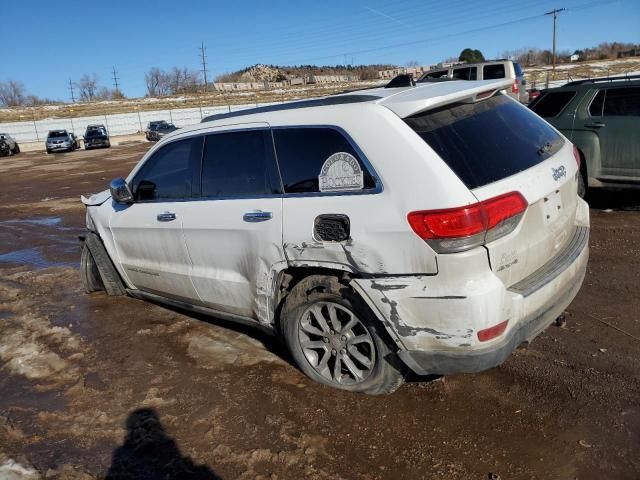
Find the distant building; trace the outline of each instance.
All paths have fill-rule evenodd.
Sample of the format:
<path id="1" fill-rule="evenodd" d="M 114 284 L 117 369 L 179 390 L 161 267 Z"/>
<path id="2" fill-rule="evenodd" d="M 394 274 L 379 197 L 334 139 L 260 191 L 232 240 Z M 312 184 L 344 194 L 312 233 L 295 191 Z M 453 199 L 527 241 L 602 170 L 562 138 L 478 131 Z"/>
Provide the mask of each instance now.
<path id="1" fill-rule="evenodd" d="M 411 75 L 415 78 L 419 77 L 425 72 L 436 67 L 434 66 L 418 66 L 414 67 L 397 67 L 393 69 L 378 71 L 378 75 L 380 79 L 385 80 L 390 80 L 401 74 L 407 74 Z"/>
<path id="2" fill-rule="evenodd" d="M 632 57 L 636 56 L 640 56 L 640 48 L 635 48 L 626 51 L 622 51 L 618 52 L 617 57 L 618 58 Z"/>

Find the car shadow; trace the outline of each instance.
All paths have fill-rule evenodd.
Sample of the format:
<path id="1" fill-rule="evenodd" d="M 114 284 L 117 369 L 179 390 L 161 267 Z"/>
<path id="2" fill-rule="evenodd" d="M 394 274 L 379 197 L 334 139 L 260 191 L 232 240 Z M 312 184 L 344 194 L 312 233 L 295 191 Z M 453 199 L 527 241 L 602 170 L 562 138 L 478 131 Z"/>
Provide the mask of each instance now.
<path id="1" fill-rule="evenodd" d="M 636 211 L 640 211 L 640 189 L 618 190 L 594 189 L 589 189 L 586 199 L 591 209 L 598 210 Z"/>
<path id="2" fill-rule="evenodd" d="M 208 466 L 195 464 L 191 458 L 182 454 L 175 440 L 167 434 L 156 411 L 152 409 L 145 408 L 136 410 L 130 413 L 126 422 L 127 434 L 123 444 L 114 451 L 111 464 L 105 476 L 105 480 L 163 480 L 167 479 L 196 480 L 220 480 L 221 478 Z"/>

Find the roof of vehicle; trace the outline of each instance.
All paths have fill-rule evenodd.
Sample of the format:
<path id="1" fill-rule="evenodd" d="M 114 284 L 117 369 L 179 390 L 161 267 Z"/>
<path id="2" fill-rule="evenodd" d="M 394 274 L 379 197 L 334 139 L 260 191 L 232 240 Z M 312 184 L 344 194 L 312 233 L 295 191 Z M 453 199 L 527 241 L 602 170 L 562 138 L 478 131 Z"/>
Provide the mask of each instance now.
<path id="1" fill-rule="evenodd" d="M 570 82 L 563 86 L 574 86 L 585 85 L 592 86 L 598 84 L 609 84 L 623 82 L 631 82 L 635 85 L 636 83 L 640 83 L 640 74 L 633 75 L 624 76 L 606 77 L 600 77 L 588 79 L 583 79 Z"/>
<path id="2" fill-rule="evenodd" d="M 265 121 L 263 114 L 271 112 L 288 110 L 293 112 L 297 111 L 303 114 L 305 109 L 310 108 L 333 106 L 340 106 L 347 107 L 355 105 L 369 104 L 384 106 L 402 118 L 455 101 L 473 97 L 477 94 L 493 90 L 503 89 L 511 85 L 511 79 L 502 79 L 498 80 L 468 81 L 453 81 L 421 84 L 411 87 L 389 88 L 382 87 L 357 91 L 321 98 L 299 101 L 248 109 L 205 117 L 201 123 L 217 121 L 244 116 L 255 116 L 251 121 Z"/>

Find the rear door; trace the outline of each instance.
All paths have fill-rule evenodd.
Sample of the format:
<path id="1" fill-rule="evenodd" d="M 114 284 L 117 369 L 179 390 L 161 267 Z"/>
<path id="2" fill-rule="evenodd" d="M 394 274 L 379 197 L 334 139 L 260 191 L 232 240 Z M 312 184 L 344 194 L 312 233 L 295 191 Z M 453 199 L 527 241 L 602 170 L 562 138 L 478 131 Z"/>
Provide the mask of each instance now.
<path id="1" fill-rule="evenodd" d="M 602 105 L 602 115 L 585 126 L 596 133 L 600 139 L 600 155 L 602 166 L 602 176 L 609 176 L 640 177 L 640 87 L 615 87 L 600 91 L 592 103 L 592 107 L 597 110 Z"/>
<path id="2" fill-rule="evenodd" d="M 525 107 L 501 95 L 472 104 L 462 103 L 409 117 L 405 120 L 432 148 L 468 187 L 480 202 L 513 191 L 522 193 L 528 203 L 528 207 L 515 231 L 486 245 L 492 269 L 507 287 L 530 275 L 556 254 L 572 238 L 577 205 L 576 182 L 577 164 L 573 156 L 571 144 L 565 141 L 554 129 Z"/>
<path id="3" fill-rule="evenodd" d="M 273 267 L 284 260 L 282 244 L 282 199 L 281 186 L 275 161 L 271 134 L 267 124 L 245 124 L 242 130 L 223 128 L 205 136 L 201 178 L 199 189 L 200 198 L 183 204 L 183 233 L 192 264 L 190 276 L 201 300 L 205 305 L 220 311 L 266 321 L 271 300 L 270 277 Z"/>

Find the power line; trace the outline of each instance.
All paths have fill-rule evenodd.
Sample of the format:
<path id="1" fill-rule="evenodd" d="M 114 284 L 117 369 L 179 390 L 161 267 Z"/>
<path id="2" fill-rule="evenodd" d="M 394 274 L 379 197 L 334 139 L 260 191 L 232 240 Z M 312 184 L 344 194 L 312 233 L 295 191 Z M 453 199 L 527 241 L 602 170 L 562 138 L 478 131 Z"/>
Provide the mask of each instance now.
<path id="1" fill-rule="evenodd" d="M 112 70 L 113 76 L 114 85 L 115 89 L 116 92 L 120 92 L 119 83 L 120 78 L 117 75 L 117 71 L 116 73 L 115 65 Z"/>
<path id="2" fill-rule="evenodd" d="M 556 72 L 556 26 L 557 14 L 561 12 L 565 11 L 565 8 L 559 8 L 561 9 L 554 8 L 553 10 L 544 14 L 545 15 L 553 15 L 553 29 L 552 52 L 552 76 L 555 81 L 556 76 L 555 74 Z"/>
<path id="3" fill-rule="evenodd" d="M 75 99 L 74 92 L 73 83 L 71 79 L 69 79 L 69 88 L 71 95 L 72 103 L 75 103 Z"/>
<path id="4" fill-rule="evenodd" d="M 206 59 L 207 57 L 206 52 L 206 48 L 204 44 L 204 41 L 202 41 L 200 49 L 201 53 L 200 53 L 202 65 L 202 70 L 201 70 L 203 74 L 205 87 L 205 91 L 208 91 L 207 67 L 207 63 Z"/>

